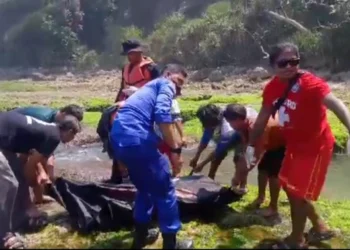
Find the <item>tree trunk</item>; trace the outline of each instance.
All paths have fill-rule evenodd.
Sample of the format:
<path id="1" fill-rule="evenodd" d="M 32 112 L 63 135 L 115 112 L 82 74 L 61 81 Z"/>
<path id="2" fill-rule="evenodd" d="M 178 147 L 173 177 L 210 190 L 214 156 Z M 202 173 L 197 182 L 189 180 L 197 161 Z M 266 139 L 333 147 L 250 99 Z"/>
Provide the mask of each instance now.
<path id="1" fill-rule="evenodd" d="M 309 32 L 309 30 L 301 24 L 293 19 L 286 17 L 283 16 L 275 12 L 271 11 L 265 11 L 268 15 L 278 20 L 286 23 L 290 25 L 291 25 L 297 29 L 302 32 Z"/>

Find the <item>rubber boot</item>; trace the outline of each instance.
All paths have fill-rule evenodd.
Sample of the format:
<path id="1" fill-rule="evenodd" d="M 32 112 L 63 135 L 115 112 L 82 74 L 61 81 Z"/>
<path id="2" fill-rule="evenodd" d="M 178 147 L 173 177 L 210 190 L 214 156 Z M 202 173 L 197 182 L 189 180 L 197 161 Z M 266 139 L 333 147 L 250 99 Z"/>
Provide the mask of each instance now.
<path id="1" fill-rule="evenodd" d="M 136 224 L 135 227 L 134 237 L 131 249 L 140 249 L 147 245 L 153 244 L 158 238 L 159 234 L 159 230 L 155 229 L 156 228 L 149 229 L 149 225 L 147 224 Z"/>
<path id="2" fill-rule="evenodd" d="M 163 240 L 163 249 L 194 249 L 194 245 L 192 240 L 187 240 L 177 241 L 177 239 L 176 234 L 162 234 Z"/>

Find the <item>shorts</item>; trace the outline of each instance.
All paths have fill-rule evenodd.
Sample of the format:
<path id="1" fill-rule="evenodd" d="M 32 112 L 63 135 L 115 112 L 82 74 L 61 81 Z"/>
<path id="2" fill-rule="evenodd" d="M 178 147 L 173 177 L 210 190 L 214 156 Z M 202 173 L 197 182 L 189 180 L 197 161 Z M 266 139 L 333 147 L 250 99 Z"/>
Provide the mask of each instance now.
<path id="1" fill-rule="evenodd" d="M 231 132 L 227 134 L 223 137 L 220 140 L 217 144 L 215 151 L 215 158 L 214 162 L 218 165 L 222 164 L 221 163 L 226 157 L 229 151 L 233 149 L 235 150 L 233 160 L 235 162 L 237 162 L 241 156 L 244 156 L 245 146 L 242 144 L 241 137 L 237 132 L 231 131 Z"/>
<path id="2" fill-rule="evenodd" d="M 261 171 L 265 173 L 270 177 L 278 177 L 278 175 L 282 166 L 282 164 L 285 154 L 285 147 L 283 147 L 273 150 L 269 150 L 265 152 L 262 158 L 258 164 L 258 171 Z"/>
<path id="3" fill-rule="evenodd" d="M 287 149 L 279 175 L 279 179 L 282 186 L 288 193 L 302 199 L 314 201 L 318 199 L 324 185 L 329 165 L 330 165 L 333 153 L 333 145 L 326 145 L 328 144 L 320 146 L 317 150 L 304 150 L 292 151 Z"/>

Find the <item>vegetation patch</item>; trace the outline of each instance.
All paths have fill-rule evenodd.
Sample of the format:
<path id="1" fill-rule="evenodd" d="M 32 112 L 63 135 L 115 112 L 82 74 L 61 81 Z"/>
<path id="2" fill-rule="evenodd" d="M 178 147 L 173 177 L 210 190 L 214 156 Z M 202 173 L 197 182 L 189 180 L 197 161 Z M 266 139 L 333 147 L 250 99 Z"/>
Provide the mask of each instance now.
<path id="1" fill-rule="evenodd" d="M 0 82 L 0 92 L 31 92 L 48 91 L 58 89 L 54 87 L 44 83 L 39 83 L 41 84 L 30 82 L 20 82 L 6 81 L 2 81 L 4 82 Z"/>

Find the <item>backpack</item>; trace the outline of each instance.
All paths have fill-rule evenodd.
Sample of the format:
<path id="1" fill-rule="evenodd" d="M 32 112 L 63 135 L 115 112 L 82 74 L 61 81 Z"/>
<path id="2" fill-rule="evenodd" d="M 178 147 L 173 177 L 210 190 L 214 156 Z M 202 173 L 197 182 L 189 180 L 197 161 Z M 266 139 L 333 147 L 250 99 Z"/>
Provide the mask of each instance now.
<path id="1" fill-rule="evenodd" d="M 107 152 L 110 157 L 112 157 L 112 150 L 111 146 L 109 142 L 109 135 L 112 128 L 112 125 L 111 118 L 118 112 L 119 108 L 118 106 L 111 106 L 103 111 L 100 118 L 96 131 L 100 138 L 103 143 L 103 152 Z"/>

